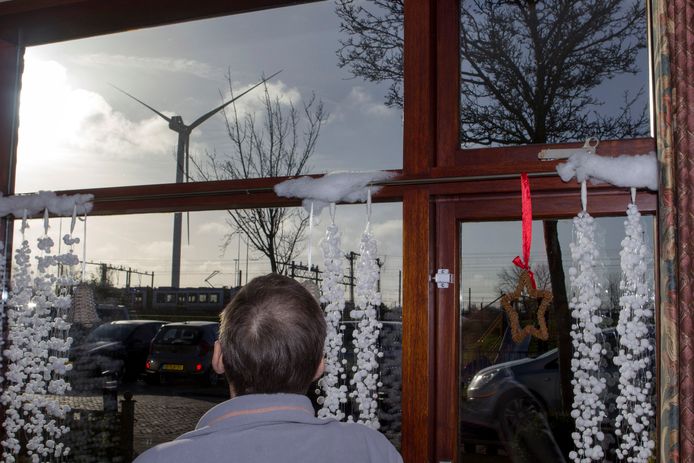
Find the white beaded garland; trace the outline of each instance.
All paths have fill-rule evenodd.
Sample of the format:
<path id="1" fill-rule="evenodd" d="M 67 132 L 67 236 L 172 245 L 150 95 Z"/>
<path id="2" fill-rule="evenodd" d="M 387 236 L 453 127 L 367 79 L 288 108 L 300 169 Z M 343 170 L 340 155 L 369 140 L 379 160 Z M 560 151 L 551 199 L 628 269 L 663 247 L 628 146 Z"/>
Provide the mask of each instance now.
<path id="1" fill-rule="evenodd" d="M 377 244 L 370 230 L 370 225 L 368 222 L 366 228 L 361 238 L 360 253 L 356 273 L 358 277 L 355 289 L 355 308 L 350 315 L 359 322 L 353 333 L 353 341 L 356 358 L 356 369 L 350 383 L 355 389 L 349 394 L 356 399 L 359 411 L 359 417 L 357 421 L 375 429 L 379 428 L 377 391 L 379 382 L 378 361 L 380 354 L 378 343 L 378 338 L 382 324 L 377 319 L 377 310 L 381 302 L 381 295 L 378 290 L 379 274 L 380 270 L 378 264 Z"/>
<path id="2" fill-rule="evenodd" d="M 345 302 L 344 289 L 342 285 L 342 261 L 341 236 L 333 216 L 333 220 L 327 228 L 326 233 L 321 245 L 325 270 L 322 285 L 322 291 L 321 302 L 325 304 L 325 313 L 327 329 L 327 334 L 325 342 L 325 373 L 319 382 L 323 395 L 317 399 L 321 407 L 318 411 L 318 418 L 334 418 L 338 420 L 344 419 L 345 415 L 340 406 L 347 402 L 347 388 L 344 382 L 346 376 L 344 366 L 346 360 L 341 357 L 347 351 L 343 346 L 343 336 L 344 326 L 341 326 Z M 331 212 L 335 206 L 331 205 Z"/>
<path id="3" fill-rule="evenodd" d="M 4 243 L 0 240 L 0 296 L 0 353 L 2 352 L 5 337 L 3 331 L 5 316 L 5 307 L 8 296 L 6 280 L 7 276 L 6 271 L 6 256 Z M 3 384 L 4 380 L 0 370 L 0 384 Z"/>
<path id="4" fill-rule="evenodd" d="M 614 358 L 614 362 L 619 368 L 619 395 L 616 400 L 618 414 L 615 421 L 620 444 L 616 451 L 618 459 L 636 463 L 647 463 L 652 455 L 656 444 L 651 437 L 652 423 L 654 416 L 651 388 L 653 376 L 651 357 L 653 349 L 649 328 L 654 322 L 647 275 L 648 248 L 644 242 L 641 215 L 636 205 L 633 203 L 628 206 L 625 223 L 625 236 L 620 253 L 622 276 L 620 283 L 621 296 L 619 300 L 620 311 L 617 329 L 619 340 L 618 354 Z"/>
<path id="5" fill-rule="evenodd" d="M 17 434 L 20 430 L 26 437 L 25 450 L 32 462 L 47 461 L 61 458 L 71 450 L 58 441 L 69 429 L 60 423 L 70 409 L 49 395 L 63 395 L 70 387 L 63 377 L 70 367 L 67 363 L 67 354 L 72 340 L 67 335 L 70 325 L 66 320 L 70 302 L 69 291 L 75 280 L 69 276 L 58 276 L 49 270 L 61 264 L 67 269 L 79 262 L 72 249 L 61 255 L 52 255 L 53 240 L 47 236 L 39 237 L 37 246 L 42 255 L 37 258 L 37 273 L 32 272 L 31 249 L 27 240 L 23 240 L 21 246 L 16 250 L 12 286 L 7 305 L 8 328 L 8 347 L 2 352 L 8 360 L 6 379 L 7 386 L 0 396 L 0 400 L 6 409 L 4 425 L 6 437 L 2 442 L 4 462 L 14 462 L 21 449 Z M 64 242 L 70 246 L 80 240 L 66 234 Z M 22 233 L 28 226 L 25 218 L 21 227 Z"/>
<path id="6" fill-rule="evenodd" d="M 574 231 L 574 240 L 570 246 L 573 264 L 569 271 L 570 280 L 573 292 L 569 305 L 574 322 L 571 331 L 573 354 L 571 369 L 574 376 L 572 381 L 574 396 L 571 415 L 575 422 L 577 432 L 571 433 L 577 450 L 570 452 L 569 458 L 576 463 L 588 463 L 592 461 L 603 461 L 605 456 L 602 446 L 604 435 L 600 430 L 601 424 L 606 417 L 605 406 L 602 397 L 606 387 L 606 380 L 599 375 L 599 367 L 602 348 L 599 342 L 601 335 L 600 324 L 602 319 L 599 315 L 600 298 L 598 280 L 595 268 L 598 252 L 595 242 L 595 228 L 594 219 L 584 210 L 573 219 Z"/>

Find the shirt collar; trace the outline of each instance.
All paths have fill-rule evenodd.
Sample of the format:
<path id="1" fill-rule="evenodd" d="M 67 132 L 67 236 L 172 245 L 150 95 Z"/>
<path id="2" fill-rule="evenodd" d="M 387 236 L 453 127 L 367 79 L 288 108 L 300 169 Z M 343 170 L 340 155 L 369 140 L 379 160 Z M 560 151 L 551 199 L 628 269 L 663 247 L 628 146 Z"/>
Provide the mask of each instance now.
<path id="1" fill-rule="evenodd" d="M 198 422 L 196 429 L 200 429 L 209 426 L 214 426 L 228 422 L 248 423 L 250 421 L 268 420 L 275 416 L 279 419 L 294 421 L 317 420 L 311 403 L 307 396 L 281 393 L 279 394 L 251 394 L 238 396 L 217 405 L 208 411 Z"/>

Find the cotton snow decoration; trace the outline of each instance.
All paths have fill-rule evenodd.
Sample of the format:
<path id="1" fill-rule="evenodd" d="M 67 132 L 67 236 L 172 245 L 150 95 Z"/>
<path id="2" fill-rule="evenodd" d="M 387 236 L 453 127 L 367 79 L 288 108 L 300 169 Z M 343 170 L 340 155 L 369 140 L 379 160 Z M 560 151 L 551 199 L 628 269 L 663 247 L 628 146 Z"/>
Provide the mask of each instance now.
<path id="1" fill-rule="evenodd" d="M 332 220 L 326 231 L 325 237 L 321 244 L 323 254 L 324 270 L 322 286 L 323 292 L 321 301 L 325 306 L 325 314 L 327 325 L 327 334 L 325 342 L 325 373 L 319 382 L 323 394 L 318 400 L 321 407 L 317 413 L 320 418 L 334 418 L 340 421 L 346 416 L 340 407 L 347 402 L 347 392 L 344 354 L 346 350 L 343 346 L 343 339 L 345 326 L 342 321 L 345 302 L 344 288 L 342 284 L 342 259 L 341 238 L 339 230 L 335 222 L 334 203 L 330 208 Z"/>
<path id="2" fill-rule="evenodd" d="M 606 182 L 615 186 L 624 187 L 647 188 L 654 191 L 658 189 L 657 160 L 654 153 L 639 155 L 624 155 L 616 157 L 605 157 L 583 151 L 570 156 L 567 162 L 557 165 L 556 169 L 563 181 L 567 182 L 575 177 L 579 183 L 589 180 L 596 183 Z"/>
<path id="3" fill-rule="evenodd" d="M 378 338 L 382 325 L 377 319 L 377 310 L 381 303 L 381 295 L 378 289 L 379 274 L 380 270 L 378 264 L 377 244 L 370 230 L 370 192 L 367 204 L 367 215 L 369 219 L 361 239 L 360 250 L 356 273 L 358 277 L 355 289 L 355 307 L 349 315 L 358 322 L 353 334 L 354 351 L 356 356 L 356 365 L 352 367 L 354 373 L 350 382 L 354 387 L 350 394 L 356 400 L 359 412 L 357 421 L 377 430 L 380 426 L 377 413 L 378 409 L 378 389 L 381 385 L 378 372 L 378 358 L 383 356 L 378 347 Z"/>
<path id="4" fill-rule="evenodd" d="M 0 217 L 11 214 L 18 218 L 29 217 L 37 215 L 47 210 L 50 214 L 61 216 L 69 216 L 76 212 L 77 214 L 82 215 L 91 212 L 93 195 L 89 194 L 65 195 L 60 196 L 53 192 L 47 191 L 41 191 L 35 194 L 17 195 L 16 196 L 4 197 L 0 194 Z"/>
<path id="5" fill-rule="evenodd" d="M 384 171 L 375 171 L 373 172 L 349 172 L 329 173 L 319 178 L 315 178 L 308 176 L 287 180 L 274 186 L 274 191 L 279 196 L 286 197 L 303 198 L 303 207 L 308 210 L 312 202 L 316 214 L 320 214 L 323 208 L 332 203 L 344 202 L 348 203 L 363 202 L 367 200 L 367 191 L 370 187 L 373 194 L 380 188 L 369 184 L 394 177 L 395 173 Z"/>
<path id="6" fill-rule="evenodd" d="M 67 354 L 72 340 L 67 336 L 70 325 L 67 321 L 67 313 L 71 304 L 70 290 L 75 281 L 72 270 L 79 262 L 72 246 L 80 241 L 70 233 L 62 238 L 69 251 L 62 254 L 53 254 L 54 241 L 48 234 L 48 210 L 45 210 L 44 226 L 45 234 L 37 240 L 38 255 L 35 259 L 35 271 L 32 262 L 32 251 L 28 241 L 24 239 L 16 251 L 12 285 L 7 304 L 8 334 L 8 343 L 3 353 L 7 360 L 6 385 L 0 399 L 6 410 L 4 426 L 6 436 L 2 443 L 4 462 L 14 462 L 23 450 L 33 462 L 60 460 L 70 452 L 60 441 L 61 437 L 70 430 L 60 423 L 71 408 L 60 404 L 56 398 L 70 389 L 64 377 L 70 367 L 67 362 Z M 22 234 L 27 227 L 26 218 L 29 211 L 23 212 Z M 76 214 L 78 207 L 74 202 L 71 206 L 71 212 Z M 58 275 L 57 268 L 66 270 Z M 2 198 L 1 203 L 14 198 Z"/>
<path id="7" fill-rule="evenodd" d="M 633 199 L 627 210 L 627 217 L 625 224 L 626 235 L 622 242 L 622 248 L 620 252 L 622 276 L 620 287 L 622 294 L 619 300 L 621 306 L 617 328 L 619 339 L 619 350 L 613 361 L 620 371 L 619 395 L 615 402 L 619 413 L 615 421 L 616 433 L 621 443 L 616 451 L 618 459 L 636 463 L 647 463 L 655 448 L 655 444 L 650 435 L 654 412 L 651 400 L 651 387 L 653 379 L 651 356 L 653 348 L 649 326 L 653 326 L 654 321 L 647 275 L 648 270 L 647 261 L 649 252 L 643 238 L 643 228 L 641 224 L 641 215 Z"/>
<path id="8" fill-rule="evenodd" d="M 569 458 L 577 463 L 588 463 L 592 461 L 603 461 L 605 456 L 601 445 L 605 437 L 601 429 L 601 425 L 606 416 L 605 406 L 602 396 L 606 388 L 606 379 L 600 376 L 599 369 L 601 355 L 605 353 L 600 341 L 601 337 L 599 306 L 601 302 L 596 268 L 596 261 L 599 255 L 595 240 L 595 225 L 593 217 L 586 211 L 586 184 L 582 181 L 583 210 L 573 219 L 574 231 L 574 239 L 570 246 L 573 263 L 569 271 L 570 281 L 573 293 L 569 305 L 574 320 L 571 327 L 571 335 L 573 347 L 573 357 L 571 363 L 571 369 L 574 375 L 572 381 L 574 396 L 571 415 L 575 421 L 576 431 L 571 434 L 577 450 L 570 452 Z"/>

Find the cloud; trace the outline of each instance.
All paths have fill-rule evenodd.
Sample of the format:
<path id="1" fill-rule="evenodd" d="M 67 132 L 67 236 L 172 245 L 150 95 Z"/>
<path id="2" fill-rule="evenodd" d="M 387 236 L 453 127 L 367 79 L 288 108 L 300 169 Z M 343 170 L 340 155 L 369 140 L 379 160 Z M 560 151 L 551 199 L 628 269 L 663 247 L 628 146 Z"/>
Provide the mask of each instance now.
<path id="1" fill-rule="evenodd" d="M 372 225 L 372 231 L 379 244 L 379 251 L 383 254 L 389 254 L 402 255 L 402 219 L 393 219 Z"/>
<path id="2" fill-rule="evenodd" d="M 172 154 L 176 144 L 176 135 L 168 127 L 166 122 L 155 116 L 138 121 L 131 120 L 125 115 L 117 111 L 99 94 L 71 85 L 68 74 L 64 66 L 54 61 L 45 61 L 32 58 L 30 54 L 26 58 L 20 101 L 18 159 L 18 178 L 23 186 L 31 190 L 45 186 L 32 184 L 33 179 L 38 179 L 37 172 L 50 166 L 52 170 L 52 179 L 48 188 L 74 188 L 75 171 L 89 174 L 79 182 L 83 186 L 88 182 L 98 185 L 124 184 L 124 177 L 130 183 L 153 183 L 164 181 L 173 176 L 175 165 L 172 161 Z"/>
<path id="3" fill-rule="evenodd" d="M 369 115 L 378 116 L 390 116 L 395 110 L 386 106 L 382 103 L 374 101 L 373 97 L 361 86 L 354 86 L 351 90 L 346 100 L 349 106 L 354 107 Z"/>
<path id="4" fill-rule="evenodd" d="M 230 231 L 229 226 L 224 223 L 216 222 L 206 222 L 198 227 L 198 233 L 201 234 L 215 235 L 217 237 L 221 237 Z"/>
<path id="5" fill-rule="evenodd" d="M 167 57 L 151 57 L 115 54 L 98 53 L 92 54 L 81 55 L 75 58 L 75 62 L 82 65 L 97 67 L 109 66 L 116 67 L 124 67 L 134 69 L 140 69 L 150 71 L 159 71 L 188 74 L 205 79 L 215 79 L 224 74 L 222 70 L 216 69 L 205 63 L 190 59 Z"/>
<path id="6" fill-rule="evenodd" d="M 279 100 L 280 105 L 287 106 L 291 104 L 297 105 L 302 100 L 302 96 L 299 90 L 295 87 L 290 87 L 279 79 L 274 79 L 267 82 L 267 88 L 271 101 Z M 239 114 L 253 114 L 264 109 L 264 105 L 263 84 L 237 100 L 235 104 L 237 110 Z M 232 88 L 235 96 L 239 95 L 258 83 L 242 84 L 234 81 Z M 231 98 L 230 93 L 227 88 L 223 101 L 227 101 Z"/>

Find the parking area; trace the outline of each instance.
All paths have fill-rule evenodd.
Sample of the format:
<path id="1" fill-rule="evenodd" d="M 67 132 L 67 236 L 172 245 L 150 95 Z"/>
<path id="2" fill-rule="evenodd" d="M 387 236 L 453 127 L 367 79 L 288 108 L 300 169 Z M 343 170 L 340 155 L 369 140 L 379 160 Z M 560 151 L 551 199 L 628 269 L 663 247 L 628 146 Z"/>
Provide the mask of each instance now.
<path id="1" fill-rule="evenodd" d="M 155 386 L 147 385 L 141 382 L 124 385 L 118 392 L 119 403 L 123 398 L 126 391 L 132 392 L 135 401 L 134 450 L 136 455 L 157 444 L 171 440 L 184 433 L 193 429 L 202 415 L 212 407 L 228 398 L 228 391 L 224 386 L 214 387 L 201 387 L 183 384 Z M 82 393 L 65 396 L 62 400 L 74 409 L 89 410 L 101 410 L 103 406 L 103 395 L 99 392 Z"/>

